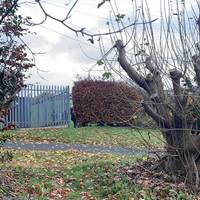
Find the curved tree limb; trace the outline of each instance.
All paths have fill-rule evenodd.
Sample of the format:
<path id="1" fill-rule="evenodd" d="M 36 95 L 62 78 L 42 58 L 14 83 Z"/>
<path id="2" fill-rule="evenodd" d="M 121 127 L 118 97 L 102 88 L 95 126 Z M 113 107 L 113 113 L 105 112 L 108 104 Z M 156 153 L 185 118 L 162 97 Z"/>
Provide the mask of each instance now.
<path id="1" fill-rule="evenodd" d="M 153 76 L 153 78 L 157 87 L 158 92 L 157 90 L 157 92 L 162 102 L 164 101 L 165 97 L 163 86 L 162 77 L 161 79 L 160 73 L 157 67 L 153 65 L 155 64 L 152 63 L 152 57 L 150 56 L 148 57 L 147 57 L 145 61 L 146 67 L 152 74 Z"/>
<path id="2" fill-rule="evenodd" d="M 168 128 L 170 128 L 170 124 L 168 120 L 164 118 L 153 110 L 149 105 L 143 102 L 142 105 L 146 113 L 154 120 L 155 120 L 159 127 L 167 129 Z"/>
<path id="3" fill-rule="evenodd" d="M 175 106 L 175 113 L 183 111 L 183 108 L 181 96 L 181 91 L 182 89 L 180 84 L 180 80 L 182 76 L 183 76 L 181 72 L 176 69 L 172 69 L 170 72 L 170 77 L 172 80 L 174 94 Z"/>
<path id="4" fill-rule="evenodd" d="M 196 72 L 196 81 L 199 87 L 200 87 L 200 56 L 196 55 L 192 56 L 192 58 L 195 74 Z"/>
<path id="5" fill-rule="evenodd" d="M 118 58 L 118 60 L 121 66 L 131 79 L 133 80 L 142 88 L 149 94 L 151 93 L 149 89 L 148 84 L 146 82 L 145 78 L 141 75 L 134 69 L 131 66 L 128 62 L 126 58 L 126 55 L 123 43 L 121 40 L 117 40 L 115 44 L 115 46 L 117 49 L 119 53 Z"/>
<path id="6" fill-rule="evenodd" d="M 121 40 L 117 40 L 115 44 L 115 46 L 117 49 L 119 53 L 118 58 L 118 60 L 121 66 L 130 78 L 134 81 L 142 88 L 146 91 L 151 99 L 150 104 L 154 104 L 154 105 L 157 110 L 155 109 L 154 111 L 151 107 L 151 106 L 144 102 L 142 104 L 146 113 L 154 120 L 156 121 L 159 126 L 160 127 L 164 128 L 169 128 L 170 126 L 169 119 L 168 121 L 165 117 L 166 115 L 166 111 L 163 106 L 162 102 L 160 102 L 159 96 L 157 93 L 157 87 L 155 84 L 155 80 L 154 82 L 153 77 L 150 76 L 146 78 L 144 77 L 135 70 L 128 62 L 126 58 L 126 55 L 123 43 Z M 154 71 L 153 66 L 149 64 L 148 66 L 151 72 Z M 155 104 L 151 101 L 153 101 L 159 104 Z"/>
<path id="7" fill-rule="evenodd" d="M 150 72 L 154 74 L 148 74 L 150 75 L 145 78 L 135 70 L 129 63 L 126 58 L 126 55 L 124 46 L 122 41 L 121 40 L 117 40 L 115 44 L 115 46 L 117 49 L 119 53 L 118 58 L 118 60 L 121 66 L 125 71 L 130 78 L 134 81 L 142 88 L 147 92 L 151 100 L 157 104 L 152 103 L 156 107 L 156 111 L 153 111 L 150 107 L 145 104 L 143 104 L 143 105 L 145 109 L 152 118 L 159 124 L 160 124 L 163 128 L 165 124 L 168 128 L 169 126 L 169 120 L 166 120 L 169 118 L 167 113 L 167 109 L 165 105 L 164 104 L 164 93 L 163 89 L 162 82 L 159 72 L 155 69 L 151 63 L 151 62 L 150 58 L 146 60 L 146 64 Z M 161 96 L 162 98 L 159 97 Z"/>

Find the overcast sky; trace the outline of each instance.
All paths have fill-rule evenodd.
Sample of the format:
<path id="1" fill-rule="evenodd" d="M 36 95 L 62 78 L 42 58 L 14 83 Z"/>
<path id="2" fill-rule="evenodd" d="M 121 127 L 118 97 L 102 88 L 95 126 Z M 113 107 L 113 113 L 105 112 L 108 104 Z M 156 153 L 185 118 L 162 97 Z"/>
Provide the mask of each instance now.
<path id="1" fill-rule="evenodd" d="M 25 38 L 32 51 L 40 53 L 36 57 L 36 63 L 38 70 L 34 69 L 30 72 L 33 76 L 27 81 L 30 83 L 53 84 L 60 85 L 69 85 L 71 86 L 76 79 L 76 75 L 85 76 L 88 74 L 87 70 L 96 63 L 97 60 L 101 58 L 101 52 L 100 54 L 98 43 L 92 44 L 85 38 L 79 35 L 78 39 L 75 34 L 59 23 L 51 20 L 48 20 L 41 25 L 31 28 L 31 31 L 37 33 Z M 70 26 L 77 27 L 86 27 L 88 31 L 94 32 L 95 33 L 107 31 L 106 23 L 109 19 L 110 8 L 106 4 L 97 10 L 97 6 L 102 0 L 79 0 L 79 2 L 73 10 L 71 18 L 67 21 Z M 63 18 L 67 12 L 69 7 L 64 4 L 70 1 L 64 0 L 43 0 L 43 4 L 46 10 L 54 16 L 59 18 Z M 20 12 L 24 14 L 32 17 L 34 22 L 39 22 L 43 19 L 43 15 L 38 5 L 30 4 L 23 4 L 20 9 Z M 126 15 L 131 17 L 131 0 L 117 0 L 120 9 L 120 13 L 126 14 Z M 149 6 L 152 14 L 152 18 L 155 18 L 159 16 L 159 0 L 151 0 Z M 105 39 L 108 49 L 110 44 L 109 37 Z M 72 0 L 71 3 L 75 2 Z"/>

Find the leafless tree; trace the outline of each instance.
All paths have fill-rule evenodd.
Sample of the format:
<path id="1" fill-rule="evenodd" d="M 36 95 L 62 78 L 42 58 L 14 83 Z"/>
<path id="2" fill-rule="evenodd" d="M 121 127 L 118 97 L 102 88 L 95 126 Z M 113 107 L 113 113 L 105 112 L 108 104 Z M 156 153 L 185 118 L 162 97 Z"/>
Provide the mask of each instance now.
<path id="1" fill-rule="evenodd" d="M 160 15 L 158 20 L 152 17 L 147 0 L 131 0 L 133 10 L 131 16 L 121 13 L 116 0 L 103 0 L 98 5 L 99 10 L 106 3 L 110 4 L 115 21 L 112 17 L 108 24 L 110 29 L 107 33 L 97 34 L 88 33 L 85 29 L 75 29 L 69 26 L 65 23 L 78 1 L 75 2 L 64 19 L 57 19 L 47 13 L 39 0 L 36 0 L 44 14 L 44 22 L 48 17 L 62 23 L 64 26 L 77 34 L 81 34 L 90 37 L 92 44 L 95 36 L 102 36 L 109 35 L 113 45 L 111 49 L 105 53 L 103 47 L 101 50 L 103 54 L 103 62 L 112 70 L 116 71 L 108 57 L 114 54 L 117 55 L 117 60 L 120 66 L 130 79 L 139 87 L 144 98 L 142 105 L 145 112 L 154 120 L 161 131 L 166 143 L 166 150 L 168 158 L 167 167 L 175 174 L 184 173 L 186 180 L 189 184 L 194 184 L 196 188 L 199 188 L 200 156 L 200 118 L 199 102 L 200 84 L 200 15 L 199 11 L 200 7 L 198 1 L 192 4 L 188 1 L 182 0 L 160 0 Z"/>
<path id="2" fill-rule="evenodd" d="M 117 59 L 120 66 L 126 73 L 130 79 L 134 81 L 139 87 L 142 92 L 144 99 L 142 105 L 145 112 L 154 120 L 161 131 L 166 143 L 166 148 L 168 159 L 167 166 L 175 175 L 181 172 L 185 175 L 187 183 L 194 185 L 198 188 L 199 184 L 200 160 L 200 122 L 199 98 L 200 90 L 200 30 L 199 3 L 189 4 L 184 1 L 177 0 L 173 1 L 168 0 L 164 1 L 160 0 L 160 15 L 159 20 L 154 23 L 151 20 L 151 13 L 147 1 L 143 0 L 139 1 L 132 1 L 134 10 L 133 11 L 135 19 L 132 21 L 137 21 L 141 24 L 136 24 L 129 29 L 111 36 L 111 40 L 115 41 L 114 47 L 117 52 Z M 116 23 L 112 22 L 112 27 L 125 27 L 123 20 L 124 16 L 118 10 L 116 5 L 113 12 L 117 17 Z M 112 68 L 109 64 L 109 60 L 104 58 L 105 63 L 107 62 L 108 66 Z"/>

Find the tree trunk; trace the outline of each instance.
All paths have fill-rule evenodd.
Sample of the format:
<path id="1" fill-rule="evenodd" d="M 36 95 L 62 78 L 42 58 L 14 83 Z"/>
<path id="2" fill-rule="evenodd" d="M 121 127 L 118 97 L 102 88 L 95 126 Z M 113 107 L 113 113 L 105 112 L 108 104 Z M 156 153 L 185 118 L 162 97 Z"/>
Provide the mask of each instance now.
<path id="1" fill-rule="evenodd" d="M 145 59 L 145 67 L 150 72 L 146 76 L 141 73 L 132 66 L 126 57 L 125 46 L 121 40 L 116 40 L 115 46 L 118 51 L 118 60 L 120 65 L 131 79 L 138 85 L 142 92 L 144 99 L 142 103 L 144 110 L 156 123 L 161 130 L 166 142 L 166 148 L 168 157 L 167 168 L 174 176 L 183 174 L 186 178 L 186 182 L 192 186 L 199 187 L 200 157 L 200 135 L 193 134 L 200 131 L 193 130 L 194 123 L 199 118 L 200 118 L 198 109 L 196 108 L 199 103 L 199 99 L 196 103 L 193 99 L 188 105 L 188 97 L 190 97 L 190 93 L 183 88 L 181 82 L 185 75 L 182 71 L 176 67 L 172 68 L 169 73 L 172 84 L 173 97 L 170 102 L 167 102 L 164 87 L 164 78 L 163 78 L 156 61 L 150 56 Z M 198 86 L 200 87 L 200 61 L 199 56 L 193 58 L 193 60 L 196 73 Z M 194 113 L 194 108 L 196 109 L 197 113 Z M 196 96 L 200 96 L 198 92 Z"/>
<path id="2" fill-rule="evenodd" d="M 200 153 L 198 150 L 198 148 L 193 145 L 193 141 L 187 136 L 191 136 L 190 131 L 180 130 L 171 130 L 164 134 L 167 138 L 166 139 L 167 143 L 166 147 L 168 160 L 167 161 L 167 168 L 173 175 L 178 176 L 180 175 L 184 177 L 186 182 L 190 187 L 194 189 L 195 186 L 196 190 L 199 186 L 200 161 Z M 192 149 L 191 146 L 191 142 L 192 144 Z"/>

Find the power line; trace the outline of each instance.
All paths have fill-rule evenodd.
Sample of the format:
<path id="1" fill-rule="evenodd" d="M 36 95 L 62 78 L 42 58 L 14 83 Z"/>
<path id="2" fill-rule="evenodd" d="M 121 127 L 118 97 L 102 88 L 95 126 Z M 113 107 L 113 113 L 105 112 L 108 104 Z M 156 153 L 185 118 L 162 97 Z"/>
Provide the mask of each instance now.
<path id="1" fill-rule="evenodd" d="M 81 41 L 76 38 L 74 38 L 72 37 L 57 31 L 55 31 L 55 30 L 42 25 L 40 26 L 48 30 L 63 36 L 64 37 L 66 37 L 67 38 L 83 44 L 94 48 L 99 49 L 99 48 L 89 44 L 85 42 Z M 24 5 L 27 7 L 32 9 L 33 8 L 36 12 L 40 13 L 39 12 L 36 8 L 29 5 Z M 76 27 L 81 29 L 82 27 L 76 25 L 68 22 L 68 24 L 73 25 L 71 26 L 76 26 Z M 87 32 L 92 34 L 94 34 L 90 31 Z M 51 5 L 55 6 L 54 4 Z M 105 18 L 105 19 L 109 20 L 106 18 Z M 105 39 L 107 39 L 106 37 Z"/>
<path id="2" fill-rule="evenodd" d="M 86 12 L 80 10 L 76 10 L 76 8 L 73 12 L 81 13 L 82 14 L 95 17 L 108 20 L 108 18 L 96 15 L 92 14 L 90 14 Z M 66 9 L 66 7 L 61 5 L 56 4 L 47 2 L 45 2 L 46 4 L 60 8 L 65 9 Z"/>
<path id="3" fill-rule="evenodd" d="M 88 43 L 83 41 L 81 41 L 77 38 L 72 37 L 68 35 L 55 30 L 51 28 L 45 26 L 41 24 L 39 26 L 45 29 L 60 35 L 64 37 L 75 41 L 81 44 L 91 47 L 95 49 L 98 49 L 99 51 L 99 48 Z M 30 8 L 35 10 L 36 12 L 36 13 L 40 14 L 39 13 L 38 9 L 29 5 L 25 5 L 23 5 L 29 9 L 30 9 Z M 74 24 L 68 22 L 68 24 L 69 24 L 75 27 L 76 26 L 76 27 L 81 29 L 83 27 L 78 26 Z M 103 38 L 105 39 L 110 41 L 111 40 L 107 38 Z M 87 31 L 92 34 L 93 34 L 91 31 Z"/>
<path id="4" fill-rule="evenodd" d="M 91 16 L 103 19 L 106 19 L 108 21 L 109 19 L 105 17 L 100 16 L 92 14 L 90 14 L 86 12 L 80 10 L 76 10 L 76 9 L 72 12 L 77 12 L 82 14 Z M 44 3 L 60 8 L 64 9 L 68 8 L 63 5 L 59 5 L 51 2 L 52 3 L 46 2 Z M 79 4 L 88 5 L 89 5 L 96 8 L 97 10 L 97 5 L 94 4 L 81 2 L 79 0 Z M 129 15 L 131 15 L 133 12 L 133 10 L 129 10 L 125 9 L 127 10 L 122 9 L 121 11 L 127 13 Z M 159 16 L 155 15 L 151 14 L 151 17 L 157 17 Z M 112 17 L 115 18 L 115 16 Z"/>
<path id="5" fill-rule="evenodd" d="M 87 43 L 83 41 L 81 41 L 77 38 L 72 37 L 68 35 L 55 30 L 51 28 L 45 26 L 41 24 L 39 26 L 45 29 L 60 35 L 64 37 L 75 41 L 88 46 L 96 49 L 100 49 L 97 47 L 89 44 L 89 42 Z M 78 26 L 71 23 L 69 23 L 70 25 L 75 26 L 79 28 L 82 28 Z M 38 13 L 39 13 L 37 9 L 33 7 L 30 8 L 32 8 Z M 29 8 L 31 7 L 27 5 L 26 5 L 25 6 Z"/>
<path id="6" fill-rule="evenodd" d="M 29 5 L 23 5 L 29 8 L 33 9 L 39 14 L 42 14 L 40 13 L 39 12 L 37 8 L 36 10 L 36 8 Z M 67 23 L 73 26 L 81 29 L 82 28 L 84 27 L 81 27 L 72 23 L 68 22 Z M 87 30 L 89 34 L 90 33 L 93 34 L 93 32 Z M 90 16 L 94 16 L 96 15 L 92 15 L 88 14 Z M 108 18 L 103 18 L 106 19 L 108 22 Z M 50 4 L 54 6 L 56 5 L 52 4 Z M 97 15 L 96 17 L 98 17 Z M 60 7 L 60 6 L 59 5 L 59 7 Z M 64 8 L 64 7 L 63 6 L 63 8 Z"/>
<path id="7" fill-rule="evenodd" d="M 80 4 L 87 5 L 97 8 L 97 4 L 94 4 L 86 2 L 79 1 L 78 3 Z M 45 3 L 47 3 L 46 1 Z"/>
<path id="8" fill-rule="evenodd" d="M 79 1 L 80 4 L 89 5 L 93 7 L 96 7 L 97 9 L 97 4 L 88 3 Z"/>
<path id="9" fill-rule="evenodd" d="M 98 47 L 91 45 L 85 42 L 81 41 L 80 40 L 67 35 L 63 33 L 57 31 L 53 29 L 47 27 L 43 25 L 41 25 L 39 26 L 45 29 L 53 32 L 67 38 L 75 41 L 79 43 L 81 43 L 87 46 L 97 49 L 100 49 Z"/>

